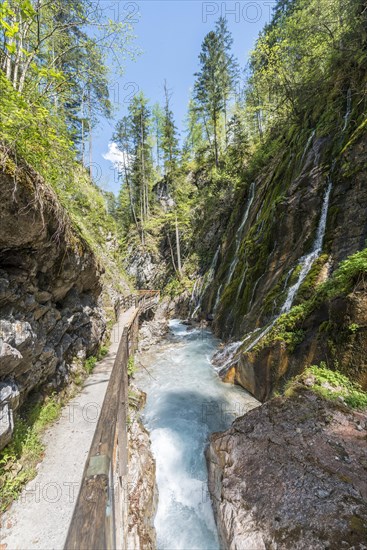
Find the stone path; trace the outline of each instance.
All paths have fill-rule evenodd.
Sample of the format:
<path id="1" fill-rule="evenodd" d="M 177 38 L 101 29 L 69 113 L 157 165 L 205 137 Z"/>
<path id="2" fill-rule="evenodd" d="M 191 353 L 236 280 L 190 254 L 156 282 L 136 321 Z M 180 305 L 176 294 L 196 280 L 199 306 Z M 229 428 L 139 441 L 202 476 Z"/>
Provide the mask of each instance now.
<path id="1" fill-rule="evenodd" d="M 12 506 L 2 519 L 0 537 L 0 550 L 59 550 L 63 548 L 79 489 L 85 463 L 91 443 L 118 347 L 119 342 L 124 326 L 130 323 L 135 313 L 135 308 L 131 308 L 121 315 L 112 332 L 111 343 L 108 355 L 97 364 L 92 375 L 88 377 L 80 393 L 65 406 L 59 420 L 45 433 L 44 440 L 46 448 L 44 460 L 39 464 L 37 477 L 27 484 L 20 497 Z"/>

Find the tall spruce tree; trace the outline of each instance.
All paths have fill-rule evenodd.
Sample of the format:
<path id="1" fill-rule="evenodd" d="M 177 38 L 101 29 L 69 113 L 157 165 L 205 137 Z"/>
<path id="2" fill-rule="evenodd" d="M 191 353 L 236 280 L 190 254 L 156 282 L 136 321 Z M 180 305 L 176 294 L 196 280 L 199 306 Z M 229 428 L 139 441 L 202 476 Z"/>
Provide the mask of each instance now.
<path id="1" fill-rule="evenodd" d="M 216 24 L 216 33 L 218 37 L 220 46 L 219 69 L 220 86 L 222 91 L 223 99 L 224 125 L 224 131 L 227 147 L 227 123 L 228 103 L 231 95 L 238 83 L 239 69 L 238 63 L 231 51 L 233 39 L 227 25 L 227 21 L 224 17 L 220 17 Z"/>
<path id="2" fill-rule="evenodd" d="M 215 32 L 211 31 L 204 39 L 199 57 L 200 65 L 200 71 L 195 74 L 196 80 L 194 88 L 195 98 L 198 103 L 206 131 L 208 140 L 213 147 L 215 163 L 218 167 L 219 159 L 218 128 L 220 115 L 223 111 L 224 105 L 222 91 L 220 85 L 220 77 L 219 70 L 221 65 L 220 60 L 221 56 L 219 39 Z"/>
<path id="3" fill-rule="evenodd" d="M 177 166 L 177 162 L 179 153 L 179 148 L 177 134 L 177 129 L 174 122 L 174 116 L 170 106 L 170 101 L 172 95 L 168 88 L 166 81 L 164 83 L 164 97 L 165 95 L 164 112 L 162 135 L 162 147 L 165 175 L 169 183 L 172 184 L 172 178 Z"/>
<path id="4" fill-rule="evenodd" d="M 213 148 L 215 163 L 218 167 L 220 150 L 219 133 L 220 121 L 222 114 L 226 120 L 228 100 L 234 87 L 237 75 L 237 65 L 230 51 L 232 43 L 232 39 L 227 27 L 225 18 L 220 18 L 217 23 L 215 31 L 209 32 L 205 37 L 202 45 L 202 49 L 199 56 L 200 70 L 195 74 L 196 78 L 194 89 L 194 97 L 199 106 L 209 142 Z"/>
<path id="5" fill-rule="evenodd" d="M 144 225 L 148 219 L 150 214 L 151 192 L 153 170 L 152 157 L 152 153 L 150 141 L 151 111 L 148 105 L 148 101 L 142 92 L 133 98 L 129 106 L 128 112 L 128 116 L 123 118 L 117 125 L 114 138 L 120 149 L 123 153 L 122 170 L 122 176 L 125 184 L 129 199 L 131 215 L 139 230 L 143 245 L 145 240 Z"/>

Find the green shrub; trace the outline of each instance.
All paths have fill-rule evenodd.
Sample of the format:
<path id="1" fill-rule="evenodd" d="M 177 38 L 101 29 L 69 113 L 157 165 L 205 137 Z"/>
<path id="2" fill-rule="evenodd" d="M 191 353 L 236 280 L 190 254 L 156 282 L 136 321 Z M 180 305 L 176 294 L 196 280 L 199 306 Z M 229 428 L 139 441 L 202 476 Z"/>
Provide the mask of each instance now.
<path id="1" fill-rule="evenodd" d="M 133 354 L 132 356 L 131 354 L 128 359 L 128 363 L 127 368 L 128 376 L 133 376 L 136 372 L 136 367 Z"/>
<path id="2" fill-rule="evenodd" d="M 323 361 L 320 366 L 314 365 L 307 368 L 301 376 L 292 380 L 287 384 L 285 394 L 290 395 L 295 385 L 299 379 L 312 381 L 311 389 L 316 393 L 326 399 L 333 401 L 341 401 L 353 409 L 357 409 L 362 410 L 367 408 L 367 393 L 362 390 L 360 386 L 336 370 L 330 370 Z"/>
<path id="3" fill-rule="evenodd" d="M 87 359 L 86 360 L 84 364 L 84 368 L 88 374 L 90 374 L 92 373 L 97 362 L 97 358 L 94 356 L 92 356 Z"/>
<path id="4" fill-rule="evenodd" d="M 312 297 L 298 305 L 293 306 L 289 312 L 280 316 L 276 321 L 273 328 L 269 332 L 257 345 L 253 350 L 259 350 L 266 346 L 270 345 L 278 340 L 283 340 L 289 347 L 291 352 L 303 339 L 302 323 L 307 316 L 323 302 L 330 300 L 338 296 L 347 294 L 352 291 L 355 286 L 358 282 L 363 280 L 367 272 L 367 248 L 352 255 L 342 262 L 333 274 L 331 278 L 324 283 L 320 284 L 314 291 Z M 319 326 L 319 332 L 329 332 L 333 327 L 329 321 L 326 321 Z M 359 326 L 353 322 L 348 328 L 350 332 L 355 333 L 359 330 Z"/>
<path id="5" fill-rule="evenodd" d="M 357 323 L 351 323 L 348 327 L 348 331 L 353 334 L 357 333 L 359 331 L 360 327 Z"/>
<path id="6" fill-rule="evenodd" d="M 97 355 L 97 359 L 98 361 L 104 358 L 108 353 L 108 351 L 109 351 L 107 346 L 101 346 L 99 350 Z"/>

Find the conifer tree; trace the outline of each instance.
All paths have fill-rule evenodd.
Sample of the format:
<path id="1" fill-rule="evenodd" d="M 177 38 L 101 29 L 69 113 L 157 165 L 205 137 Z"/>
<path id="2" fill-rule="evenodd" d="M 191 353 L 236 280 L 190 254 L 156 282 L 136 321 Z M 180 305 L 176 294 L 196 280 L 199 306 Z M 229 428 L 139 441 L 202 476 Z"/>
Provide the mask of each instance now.
<path id="1" fill-rule="evenodd" d="M 200 68 L 199 72 L 195 74 L 196 78 L 194 89 L 194 96 L 199 106 L 209 142 L 214 152 L 215 165 L 218 166 L 220 149 L 219 140 L 219 128 L 221 115 L 223 114 L 226 120 L 227 108 L 229 97 L 234 87 L 237 75 L 237 65 L 230 51 L 232 43 L 232 38 L 227 28 L 226 22 L 224 18 L 220 18 L 217 23 L 215 31 L 209 32 L 204 39 L 199 57 L 200 64 Z"/>
<path id="2" fill-rule="evenodd" d="M 172 95 L 169 90 L 166 81 L 164 83 L 164 94 L 165 98 L 164 109 L 163 127 L 162 132 L 162 147 L 165 175 L 170 184 L 172 182 L 172 178 L 177 165 L 179 150 L 177 134 L 177 129 L 174 122 L 174 117 L 170 105 L 170 100 Z"/>

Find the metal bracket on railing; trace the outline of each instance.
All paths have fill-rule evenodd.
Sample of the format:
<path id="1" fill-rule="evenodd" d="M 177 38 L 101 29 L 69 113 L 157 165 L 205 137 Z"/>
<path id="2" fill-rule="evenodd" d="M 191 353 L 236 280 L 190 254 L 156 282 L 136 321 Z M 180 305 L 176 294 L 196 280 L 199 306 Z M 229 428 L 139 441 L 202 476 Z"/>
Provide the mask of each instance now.
<path id="1" fill-rule="evenodd" d="M 90 458 L 86 475 L 87 478 L 96 476 L 97 475 L 106 475 L 108 478 L 110 471 L 110 458 L 105 455 L 97 455 Z"/>

